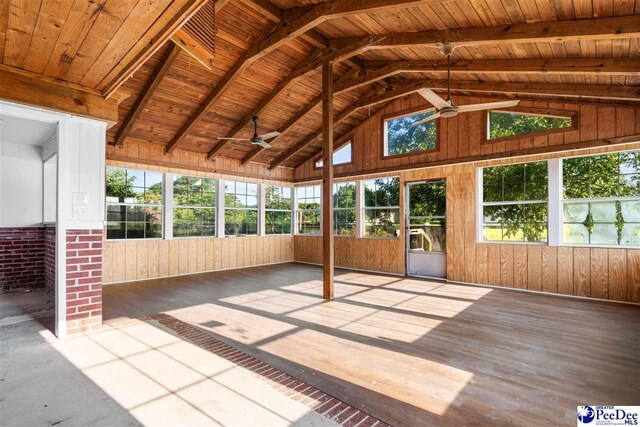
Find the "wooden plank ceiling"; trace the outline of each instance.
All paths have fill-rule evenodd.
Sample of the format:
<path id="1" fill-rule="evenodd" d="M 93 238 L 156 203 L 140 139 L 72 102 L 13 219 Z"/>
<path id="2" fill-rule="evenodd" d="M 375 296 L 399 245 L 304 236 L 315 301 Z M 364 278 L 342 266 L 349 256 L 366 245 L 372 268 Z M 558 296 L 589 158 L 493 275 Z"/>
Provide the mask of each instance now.
<path id="1" fill-rule="evenodd" d="M 133 144 L 140 140 L 204 153 L 292 168 L 317 152 L 321 137 L 320 70 L 323 61 L 334 60 L 337 83 L 335 102 L 337 139 L 346 134 L 358 123 L 396 97 L 421 86 L 443 88 L 447 68 L 437 45 L 447 40 L 456 43 L 452 66 L 455 91 L 480 91 L 496 95 L 556 98 L 567 97 L 604 102 L 640 102 L 640 0 L 327 0 L 322 2 L 301 0 L 217 0 L 215 58 L 211 70 L 167 41 L 180 25 L 175 14 L 195 13 L 203 2 L 184 0 L 15 1 L 5 1 L 0 21 L 0 56 L 4 67 L 23 70 L 110 94 L 118 87 L 131 95 L 119 105 L 119 123 L 108 131 L 110 143 Z M 259 113 L 262 133 L 280 129 L 284 134 L 273 141 L 273 149 L 260 150 L 245 142 L 220 143 L 216 137 L 235 136 L 248 137 L 253 133 L 250 117 Z"/>

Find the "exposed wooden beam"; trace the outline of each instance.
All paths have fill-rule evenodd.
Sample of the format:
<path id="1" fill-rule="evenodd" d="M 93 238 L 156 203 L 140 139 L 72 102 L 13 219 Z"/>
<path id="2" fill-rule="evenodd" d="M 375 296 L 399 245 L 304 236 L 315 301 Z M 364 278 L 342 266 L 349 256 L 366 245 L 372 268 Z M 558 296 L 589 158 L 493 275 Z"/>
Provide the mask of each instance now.
<path id="1" fill-rule="evenodd" d="M 173 2 L 154 23 L 141 40 L 142 47 L 138 49 L 133 49 L 123 58 L 121 62 L 126 63 L 125 67 L 109 73 L 99 85 L 105 97 L 111 97 L 119 87 L 131 76 L 161 47 L 209 0 L 187 0 L 183 2 Z"/>
<path id="2" fill-rule="evenodd" d="M 565 21 L 504 25 L 500 26 L 415 32 L 394 34 L 390 35 L 373 48 L 390 48 L 420 46 L 432 46 L 436 47 L 440 44 L 450 42 L 459 45 L 467 45 L 471 46 L 537 42 L 556 42 L 634 38 L 640 36 L 640 14 L 631 16 Z"/>
<path id="3" fill-rule="evenodd" d="M 640 101 L 640 86 L 618 86 L 596 85 L 528 83 L 492 81 L 462 80 L 452 80 L 451 85 L 452 91 L 459 92 L 478 92 L 501 93 L 511 96 L 524 95 L 538 95 L 558 97 L 558 96 L 576 98 L 588 98 L 631 101 Z M 419 80 L 414 84 L 437 90 L 446 90 L 448 83 L 444 80 Z M 412 80 L 402 80 L 394 82 L 399 85 L 403 85 Z"/>
<path id="4" fill-rule="evenodd" d="M 323 182 L 322 189 L 323 198 L 322 207 L 322 238 L 323 244 L 322 248 L 323 252 L 323 298 L 329 300 L 334 298 L 334 241 L 333 218 L 333 146 L 334 121 L 333 100 L 333 65 L 330 61 L 323 65 L 322 82 L 323 129 L 323 146 L 324 152 L 329 154 L 324 156 Z"/>
<path id="5" fill-rule="evenodd" d="M 396 10 L 400 8 L 406 8 L 437 3 L 441 3 L 445 0 L 350 0 L 333 9 L 333 10 L 325 15 L 324 20 L 328 20 L 333 19 L 347 17 L 359 14 L 363 14 L 375 12 L 381 12 L 387 10 Z M 286 10 L 284 16 L 285 19 L 291 19 L 311 9 L 311 6 L 303 6 Z M 333 1 L 325 1 L 325 3 L 339 3 L 335 0 Z"/>
<path id="6" fill-rule="evenodd" d="M 121 147 L 124 145 L 124 141 L 132 129 L 140 115 L 149 101 L 179 54 L 180 50 L 174 43 L 170 43 L 160 62 L 159 62 L 150 78 L 123 122 L 116 135 L 115 140 L 115 145 Z"/>
<path id="7" fill-rule="evenodd" d="M 478 73 L 491 74 L 495 73 L 522 74 L 569 74 L 626 75 L 640 75 L 640 67 L 637 58 L 589 58 L 587 59 L 519 59 L 497 60 L 468 60 L 460 59 L 452 60 L 451 71 L 459 73 Z M 417 60 L 415 61 L 383 61 L 364 63 L 367 71 L 361 78 L 366 81 L 371 81 L 365 78 L 369 74 L 385 77 L 402 72 L 447 72 L 447 60 Z"/>
<path id="8" fill-rule="evenodd" d="M 321 104 L 321 94 L 317 96 L 303 108 L 297 111 L 295 115 L 277 129 L 281 135 L 272 140 L 270 144 L 273 144 L 281 138 L 307 114 Z M 241 161 L 241 165 L 244 165 L 254 159 L 263 149 L 263 147 L 257 146 L 252 149 Z M 335 87 L 340 86 L 343 82 L 347 81 L 354 76 L 357 71 L 358 70 L 352 69 L 337 80 Z"/>
<path id="9" fill-rule="evenodd" d="M 315 70 L 324 64 L 331 61 L 339 61 L 346 58 L 348 55 L 352 55 L 378 39 L 372 36 L 366 36 L 338 49 L 328 49 L 316 58 L 312 58 L 303 62 L 299 65 L 265 98 L 230 131 L 225 138 L 234 138 L 246 125 L 250 123 L 253 117 L 260 114 L 274 101 L 292 84 L 298 79 L 306 74 Z M 221 151 L 226 146 L 232 141 L 224 138 L 218 142 L 210 151 L 208 155 L 209 160 L 215 158 Z"/>
<path id="10" fill-rule="evenodd" d="M 274 22 L 280 22 L 282 19 L 282 10 L 277 6 L 269 0 L 241 0 L 246 6 L 256 11 L 261 15 Z"/>
<path id="11" fill-rule="evenodd" d="M 321 22 L 324 15 L 340 5 L 346 0 L 335 2 L 326 2 L 314 7 L 308 12 L 289 23 L 281 23 L 268 27 L 264 35 L 245 52 L 202 103 L 196 109 L 167 146 L 166 150 L 169 154 L 181 143 L 188 134 L 206 115 L 215 103 L 229 87 L 251 63 L 281 46 L 289 40 L 305 32 Z"/>
<path id="12" fill-rule="evenodd" d="M 414 6 L 418 4 L 441 2 L 441 0 L 330 0 L 315 5 L 307 9 L 297 17 L 289 22 L 283 21 L 277 24 L 255 43 L 240 58 L 217 85 L 205 100 L 195 111 L 170 142 L 167 146 L 167 152 L 172 152 L 188 134 L 209 112 L 213 105 L 226 90 L 251 63 L 278 48 L 290 40 L 303 34 L 323 22 L 327 19 L 359 13 L 366 13 L 393 8 Z"/>
<path id="13" fill-rule="evenodd" d="M 346 109 L 339 113 L 334 119 L 334 124 L 338 124 L 347 118 L 356 111 L 362 108 L 381 103 L 416 91 L 423 86 L 411 83 L 407 88 L 400 88 L 378 95 L 380 88 L 375 88 L 363 96 L 357 101 L 353 103 Z M 296 154 L 307 146 L 322 134 L 322 126 L 310 134 L 304 139 L 287 150 L 270 164 L 269 168 L 272 169 L 279 166 L 284 162 Z"/>
<path id="14" fill-rule="evenodd" d="M 107 122 L 109 127 L 115 124 L 118 119 L 118 100 L 115 96 L 111 99 L 105 99 L 101 94 L 80 90 L 68 84 L 56 83 L 51 79 L 42 78 L 32 73 L 22 72 L 18 73 L 10 71 L 8 67 L 0 67 L 0 99 L 7 101 L 34 106 L 90 118 Z"/>

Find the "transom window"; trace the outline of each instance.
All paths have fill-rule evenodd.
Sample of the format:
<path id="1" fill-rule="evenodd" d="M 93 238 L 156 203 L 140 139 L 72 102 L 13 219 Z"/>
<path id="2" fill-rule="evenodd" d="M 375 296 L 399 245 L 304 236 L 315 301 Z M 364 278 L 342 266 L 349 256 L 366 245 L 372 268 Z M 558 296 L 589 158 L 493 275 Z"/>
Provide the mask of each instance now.
<path id="1" fill-rule="evenodd" d="M 356 182 L 334 183 L 333 195 L 334 211 L 334 234 L 341 236 L 356 236 Z"/>
<path id="2" fill-rule="evenodd" d="M 627 152 L 584 157 L 571 158 L 563 160 L 563 242 L 571 244 L 615 245 L 626 245 L 635 246 L 640 245 L 640 152 Z"/>
<path id="3" fill-rule="evenodd" d="M 225 181 L 225 236 L 258 235 L 258 184 L 238 181 Z"/>
<path id="4" fill-rule="evenodd" d="M 490 111 L 488 114 L 487 139 L 491 140 L 511 137 L 521 135 L 548 131 L 556 129 L 569 128 L 573 126 L 573 121 L 571 117 L 538 114 L 532 113 L 521 113 L 502 111 Z"/>
<path id="5" fill-rule="evenodd" d="M 173 179 L 173 198 L 174 202 L 173 217 L 173 237 L 215 236 L 216 232 L 216 180 L 214 179 L 181 175 L 175 175 Z"/>
<path id="6" fill-rule="evenodd" d="M 321 205 L 321 188 L 318 184 L 314 186 L 305 186 L 296 188 L 296 206 L 297 234 L 304 235 L 319 235 L 321 231 L 320 211 Z"/>
<path id="7" fill-rule="evenodd" d="M 162 238 L 163 190 L 163 173 L 109 167 L 107 170 L 106 179 L 107 231 L 107 239 L 135 239 Z"/>
<path id="8" fill-rule="evenodd" d="M 278 234 L 291 234 L 291 226 L 292 218 L 291 214 L 292 202 L 291 198 L 292 192 L 290 187 L 272 186 L 268 185 L 265 189 L 265 232 L 267 235 Z"/>
<path id="9" fill-rule="evenodd" d="M 547 232 L 548 166 L 547 162 L 535 162 L 533 163 L 515 164 L 484 168 L 482 172 L 483 180 L 483 216 L 482 233 L 484 241 L 537 242 L 547 242 Z"/>
<path id="10" fill-rule="evenodd" d="M 391 156 L 432 150 L 436 148 L 436 119 L 416 126 L 415 123 L 435 113 L 435 109 L 408 114 L 384 120 L 384 152 L 385 156 Z"/>
<path id="11" fill-rule="evenodd" d="M 333 158 L 333 164 L 334 166 L 343 164 L 347 164 L 352 162 L 352 143 L 350 142 L 345 145 L 337 150 L 334 151 Z M 323 168 L 323 160 L 321 159 L 315 162 L 315 168 Z"/>
<path id="12" fill-rule="evenodd" d="M 366 180 L 363 181 L 364 191 L 364 197 L 363 214 L 364 220 L 364 237 L 399 237 L 399 190 L 400 192 L 399 178 L 395 178 L 382 178 Z"/>

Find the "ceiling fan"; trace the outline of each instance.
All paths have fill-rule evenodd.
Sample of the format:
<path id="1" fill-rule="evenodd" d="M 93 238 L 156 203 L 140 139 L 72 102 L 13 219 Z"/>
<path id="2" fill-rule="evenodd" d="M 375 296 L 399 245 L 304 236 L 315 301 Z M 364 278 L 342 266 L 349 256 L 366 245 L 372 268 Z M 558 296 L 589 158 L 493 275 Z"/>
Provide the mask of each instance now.
<path id="1" fill-rule="evenodd" d="M 277 131 L 270 132 L 262 135 L 258 135 L 258 126 L 259 120 L 258 116 L 254 116 L 252 119 L 254 123 L 254 134 L 252 138 L 219 137 L 216 139 L 222 140 L 226 140 L 249 141 L 251 144 L 260 146 L 264 148 L 271 148 L 270 144 L 265 141 L 276 137 L 280 135 L 281 133 Z"/>
<path id="2" fill-rule="evenodd" d="M 436 108 L 436 112 L 426 118 L 413 123 L 413 127 L 434 120 L 440 117 L 447 118 L 456 116 L 460 113 L 479 111 L 512 107 L 516 106 L 521 101 L 517 100 L 474 104 L 459 106 L 454 105 L 451 98 L 451 56 L 455 47 L 452 43 L 447 43 L 442 46 L 442 54 L 446 56 L 448 61 L 447 90 L 447 100 L 442 98 L 430 89 L 426 88 L 419 89 L 417 92 Z"/>

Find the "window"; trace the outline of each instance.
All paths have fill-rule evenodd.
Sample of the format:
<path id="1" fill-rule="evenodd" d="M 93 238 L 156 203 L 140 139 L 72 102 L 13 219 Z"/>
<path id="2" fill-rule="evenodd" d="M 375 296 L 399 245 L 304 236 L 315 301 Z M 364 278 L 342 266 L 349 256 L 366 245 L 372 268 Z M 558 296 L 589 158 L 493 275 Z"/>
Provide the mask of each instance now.
<path id="1" fill-rule="evenodd" d="M 502 111 L 490 111 L 488 114 L 488 132 L 487 139 L 492 140 L 506 138 L 518 135 L 528 134 L 542 132 L 556 129 L 569 128 L 573 126 L 573 121 L 571 117 L 555 116 L 527 113 L 518 113 Z"/>
<path id="2" fill-rule="evenodd" d="M 483 216 L 482 233 L 484 241 L 537 242 L 547 242 L 548 162 L 534 162 L 536 163 L 516 164 L 484 168 L 482 172 L 483 176 L 482 186 L 483 196 Z"/>
<path id="3" fill-rule="evenodd" d="M 287 187 L 271 186 L 266 186 L 265 193 L 265 232 L 267 235 L 280 234 L 291 234 L 291 202 L 291 188 Z"/>
<path id="4" fill-rule="evenodd" d="M 431 150 L 436 148 L 436 122 L 435 120 L 419 125 L 413 125 L 418 121 L 423 119 L 435 113 L 435 110 L 431 110 L 409 114 L 384 120 L 384 150 L 385 156 L 390 156 Z"/>
<path id="5" fill-rule="evenodd" d="M 352 162 L 352 145 L 350 141 L 349 143 L 335 151 L 333 155 L 333 162 L 334 166 L 343 164 L 347 164 Z M 315 168 L 323 168 L 323 160 L 321 159 L 315 162 Z"/>
<path id="6" fill-rule="evenodd" d="M 297 202 L 296 206 L 297 224 L 297 234 L 306 235 L 319 235 L 321 230 L 320 215 L 321 187 L 318 185 L 314 186 L 296 187 Z"/>
<path id="7" fill-rule="evenodd" d="M 571 244 L 618 245 L 640 246 L 640 152 L 619 153 L 563 159 L 563 242 Z"/>
<path id="8" fill-rule="evenodd" d="M 163 174 L 155 172 L 148 172 L 129 169 L 107 168 L 106 185 L 107 225 L 107 239 L 131 239 L 162 238 L 163 184 Z"/>
<path id="9" fill-rule="evenodd" d="M 215 236 L 216 232 L 216 212 L 215 207 L 216 195 L 215 191 L 216 183 L 215 179 L 188 176 L 182 175 L 175 175 L 173 181 L 173 198 L 174 202 L 173 215 L 173 237 Z"/>
<path id="10" fill-rule="evenodd" d="M 363 180 L 364 192 L 364 223 L 365 227 L 364 234 L 365 237 L 399 237 L 399 178 L 380 178 L 378 179 Z"/>
<path id="11" fill-rule="evenodd" d="M 356 236 L 356 182 L 345 182 L 343 183 L 335 183 L 333 188 L 334 218 L 334 234 L 341 236 Z"/>
<path id="12" fill-rule="evenodd" d="M 258 235 L 258 184 L 238 181 L 225 181 L 225 236 Z"/>

